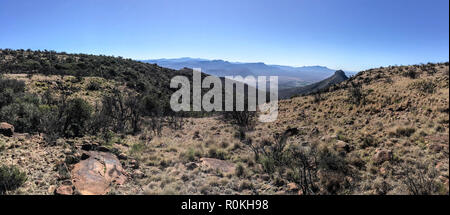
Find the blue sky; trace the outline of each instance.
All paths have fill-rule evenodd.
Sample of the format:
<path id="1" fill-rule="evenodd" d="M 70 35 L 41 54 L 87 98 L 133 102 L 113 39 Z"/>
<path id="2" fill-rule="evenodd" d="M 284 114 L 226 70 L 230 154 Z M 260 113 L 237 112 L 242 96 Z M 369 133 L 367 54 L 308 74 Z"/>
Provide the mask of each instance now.
<path id="1" fill-rule="evenodd" d="M 246 62 L 261 62 L 293 66 L 314 65 L 321 65 L 336 69 L 359 70 L 388 65 L 399 65 L 449 61 L 449 0 L 269 0 L 162 0 L 156 1 L 126 0 L 93 0 L 41 1 L 0 0 L 0 48 L 53 50 L 74 53 L 104 54 L 139 59 L 190 57 Z"/>

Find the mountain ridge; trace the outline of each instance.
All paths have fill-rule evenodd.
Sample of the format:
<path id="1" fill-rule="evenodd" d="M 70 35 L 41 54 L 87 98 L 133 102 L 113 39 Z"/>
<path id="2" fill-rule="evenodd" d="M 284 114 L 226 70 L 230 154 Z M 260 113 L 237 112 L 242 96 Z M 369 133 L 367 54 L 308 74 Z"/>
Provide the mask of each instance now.
<path id="1" fill-rule="evenodd" d="M 344 81 L 349 79 L 346 75 L 344 71 L 340 70 L 339 70 L 334 73 L 334 75 L 327 78 L 319 82 L 314 83 L 303 87 L 292 88 L 280 90 L 279 93 L 279 98 L 282 99 L 286 99 L 296 95 L 306 95 L 318 92 L 324 89 L 328 88 L 333 85 L 338 84 Z"/>
<path id="2" fill-rule="evenodd" d="M 257 76 L 279 76 L 280 87 L 285 88 L 298 87 L 313 83 L 318 82 L 334 74 L 335 70 L 322 66 L 307 66 L 297 67 L 278 65 L 271 65 L 260 62 L 247 63 L 241 62 L 231 62 L 217 59 L 213 60 L 198 59 L 192 58 L 178 58 L 176 59 L 166 59 L 144 60 L 140 60 L 143 62 L 156 64 L 160 66 L 173 69 L 192 68 L 201 68 L 204 73 L 221 77 L 226 76 L 238 76 L 236 75 L 246 76 L 250 75 Z M 347 72 L 348 77 L 356 73 L 354 72 Z"/>

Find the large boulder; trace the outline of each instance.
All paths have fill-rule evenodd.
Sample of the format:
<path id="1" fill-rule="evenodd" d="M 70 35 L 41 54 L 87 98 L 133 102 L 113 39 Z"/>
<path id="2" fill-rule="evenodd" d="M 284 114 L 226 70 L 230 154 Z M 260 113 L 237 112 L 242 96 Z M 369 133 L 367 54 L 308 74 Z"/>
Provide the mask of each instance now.
<path id="1" fill-rule="evenodd" d="M 120 162 L 115 155 L 105 152 L 90 151 L 86 153 L 89 157 L 74 165 L 72 172 L 72 180 L 73 184 L 78 192 L 83 195 L 102 195 L 107 194 L 110 190 L 110 186 L 112 183 L 120 185 L 126 182 L 127 176 L 126 172 L 124 171 Z"/>
<path id="2" fill-rule="evenodd" d="M 339 140 L 338 140 L 335 145 L 335 149 L 339 152 L 347 152 L 347 153 L 351 151 L 351 146 L 347 143 L 343 141 Z"/>
<path id="3" fill-rule="evenodd" d="M 378 149 L 374 155 L 373 155 L 372 159 L 376 164 L 380 164 L 386 161 L 390 161 L 393 157 L 393 154 L 391 150 L 383 149 Z"/>
<path id="4" fill-rule="evenodd" d="M 14 126 L 5 122 L 1 122 L 3 123 L 0 123 L 0 134 L 4 134 L 2 135 L 7 136 L 9 137 L 13 136 L 14 132 Z"/>

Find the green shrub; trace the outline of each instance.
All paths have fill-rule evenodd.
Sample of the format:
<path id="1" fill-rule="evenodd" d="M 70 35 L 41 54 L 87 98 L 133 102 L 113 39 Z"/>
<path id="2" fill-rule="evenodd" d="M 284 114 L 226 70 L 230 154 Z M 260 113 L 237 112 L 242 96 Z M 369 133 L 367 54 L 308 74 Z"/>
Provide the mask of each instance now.
<path id="1" fill-rule="evenodd" d="M 402 181 L 406 186 L 411 195 L 429 195 L 438 194 L 442 193 L 448 195 L 448 190 L 446 191 L 442 189 L 442 185 L 438 179 L 439 174 L 432 164 L 422 163 L 418 162 L 413 164 L 402 164 L 401 167 L 404 171 L 403 173 L 404 177 Z"/>
<path id="2" fill-rule="evenodd" d="M 401 74 L 405 77 L 408 77 L 412 79 L 418 78 L 417 77 L 418 75 L 415 68 L 411 68 L 406 71 Z"/>
<path id="3" fill-rule="evenodd" d="M 415 133 L 416 129 L 411 127 L 408 127 L 404 128 L 397 128 L 394 134 L 393 135 L 393 136 L 402 137 L 402 136 L 409 137 L 413 134 Z"/>
<path id="4" fill-rule="evenodd" d="M 3 165 L 1 166 L 0 167 L 0 194 L 4 194 L 7 191 L 11 191 L 16 189 L 22 185 L 27 179 L 26 174 L 18 169 L 16 166 L 9 166 Z"/>
<path id="5" fill-rule="evenodd" d="M 241 177 L 244 176 L 245 172 L 245 170 L 244 166 L 240 163 L 238 164 L 237 165 L 235 171 L 235 173 L 237 177 Z"/>
<path id="6" fill-rule="evenodd" d="M 91 81 L 87 84 L 86 88 L 87 90 L 92 91 L 96 91 L 100 89 L 101 87 L 99 82 L 95 81 Z"/>
<path id="7" fill-rule="evenodd" d="M 138 143 L 133 144 L 130 149 L 130 154 L 133 156 L 138 156 L 143 153 L 143 152 L 146 148 L 146 144 L 142 142 L 138 142 Z"/>
<path id="8" fill-rule="evenodd" d="M 93 109 L 89 103 L 80 98 L 76 98 L 68 101 L 67 107 L 64 112 L 64 116 L 65 120 L 63 130 L 65 137 L 79 137 L 83 135 L 88 130 L 87 126 L 87 122 L 91 119 L 92 109 Z"/>
<path id="9" fill-rule="evenodd" d="M 180 154 L 180 158 L 186 162 L 192 162 L 196 160 L 198 158 L 202 156 L 202 154 L 201 152 L 196 150 L 192 148 L 190 148 L 185 152 Z"/>
<path id="10" fill-rule="evenodd" d="M 362 86 L 358 84 L 354 84 L 352 81 L 351 84 L 352 84 L 350 88 L 348 88 L 348 101 L 353 104 L 358 105 L 364 105 L 366 101 L 366 96 L 364 92 L 363 91 Z"/>
<path id="11" fill-rule="evenodd" d="M 432 81 L 422 80 L 420 81 L 415 82 L 410 85 L 410 88 L 416 89 L 423 94 L 430 94 L 435 92 L 436 84 L 435 85 Z"/>
<path id="12" fill-rule="evenodd" d="M 14 125 L 17 132 L 34 132 L 38 130 L 41 119 L 41 114 L 37 105 L 24 100 L 17 100 L 16 102 L 12 103 L 1 108 L 0 113 L 0 119 L 8 122 Z"/>
<path id="13" fill-rule="evenodd" d="M 214 158 L 224 160 L 227 158 L 228 154 L 225 150 L 221 149 L 218 149 L 214 147 L 213 147 L 208 150 L 208 155 L 210 158 Z"/>
<path id="14" fill-rule="evenodd" d="M 1 152 L 6 149 L 6 144 L 5 143 L 1 138 L 0 141 L 0 152 Z"/>
<path id="15" fill-rule="evenodd" d="M 259 161 L 262 165 L 265 172 L 270 173 L 268 174 L 274 173 L 276 168 L 275 161 L 274 159 L 268 156 L 261 156 Z"/>

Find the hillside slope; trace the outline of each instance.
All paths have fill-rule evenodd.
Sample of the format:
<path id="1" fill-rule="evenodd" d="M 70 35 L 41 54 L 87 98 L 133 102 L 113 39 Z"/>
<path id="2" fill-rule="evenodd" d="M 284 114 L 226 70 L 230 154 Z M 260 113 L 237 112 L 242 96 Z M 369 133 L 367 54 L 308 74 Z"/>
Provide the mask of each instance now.
<path id="1" fill-rule="evenodd" d="M 189 117 L 183 118 L 177 126 L 170 124 L 172 118 L 167 118 L 160 132 L 154 132 L 151 119 L 143 118 L 148 123 L 137 133 L 117 133 L 109 131 L 100 133 L 88 133 L 81 137 L 60 137 L 54 142 L 48 141 L 42 133 L 17 133 L 11 136 L 0 135 L 0 164 L 17 166 L 29 178 L 15 190 L 8 190 L 6 194 L 52 194 L 63 190 L 58 188 L 68 188 L 70 195 L 80 193 L 72 178 L 80 163 L 92 154 L 108 152 L 114 154 L 120 162 L 125 180 L 108 188 L 108 194 L 344 194 L 449 194 L 449 63 L 434 64 L 380 68 L 364 71 L 322 92 L 320 97 L 302 96 L 279 101 L 279 115 L 276 121 L 269 123 L 256 122 L 252 127 L 244 128 L 230 123 L 219 116 Z M 95 98 L 109 91 L 113 86 L 121 86 L 120 82 L 97 77 L 83 78 L 80 82 L 72 83 L 73 77 L 65 77 L 61 82 L 73 89 L 78 88 L 74 95 L 95 103 Z M 26 90 L 38 93 L 55 84 L 54 76 L 8 74 L 7 78 L 25 80 Z M 92 80 L 100 81 L 100 87 L 95 91 L 84 90 Z M 301 170 L 307 170 L 311 177 L 304 183 Z"/>
<path id="2" fill-rule="evenodd" d="M 334 72 L 334 75 L 316 83 L 311 84 L 303 87 L 299 87 L 284 89 L 279 90 L 279 98 L 282 99 L 286 99 L 291 97 L 294 96 L 306 95 L 318 92 L 331 86 L 342 82 L 348 79 L 348 78 L 342 70 L 341 70 Z"/>

